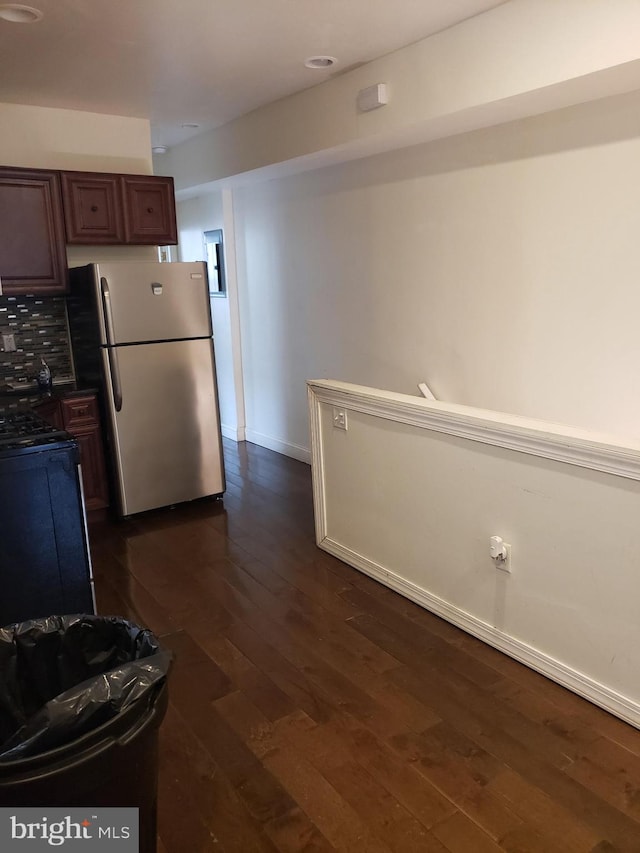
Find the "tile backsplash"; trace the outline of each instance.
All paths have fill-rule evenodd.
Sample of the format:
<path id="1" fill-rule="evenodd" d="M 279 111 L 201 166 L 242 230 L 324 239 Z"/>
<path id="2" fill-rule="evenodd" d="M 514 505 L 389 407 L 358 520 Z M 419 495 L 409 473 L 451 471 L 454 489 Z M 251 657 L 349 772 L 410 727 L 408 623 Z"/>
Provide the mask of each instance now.
<path id="1" fill-rule="evenodd" d="M 73 378 L 73 372 L 68 333 L 65 298 L 61 296 L 0 296 L 0 384 L 10 381 L 31 380 L 37 375 L 43 357 L 50 368 L 54 379 Z M 6 334 L 14 334 L 16 351 L 6 352 L 2 347 L 2 336 Z"/>

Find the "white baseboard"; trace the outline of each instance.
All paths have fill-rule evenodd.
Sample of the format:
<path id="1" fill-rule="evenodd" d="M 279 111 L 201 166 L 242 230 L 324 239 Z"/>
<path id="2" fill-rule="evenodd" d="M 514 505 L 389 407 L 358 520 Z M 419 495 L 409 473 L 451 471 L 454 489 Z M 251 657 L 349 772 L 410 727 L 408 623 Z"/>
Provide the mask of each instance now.
<path id="1" fill-rule="evenodd" d="M 311 455 L 309 449 L 271 437 L 247 428 L 246 433 L 245 440 L 290 457 L 309 464 L 311 463 Z"/>
<path id="2" fill-rule="evenodd" d="M 236 442 L 240 442 L 246 440 L 246 430 L 243 428 L 237 428 L 229 426 L 222 424 L 221 429 L 222 436 Z"/>
<path id="3" fill-rule="evenodd" d="M 580 672 L 499 630 L 420 587 L 358 553 L 327 537 L 319 542 L 319 547 L 472 635 L 496 648 L 634 726 L 640 729 L 640 705 L 626 697 L 597 682 Z"/>

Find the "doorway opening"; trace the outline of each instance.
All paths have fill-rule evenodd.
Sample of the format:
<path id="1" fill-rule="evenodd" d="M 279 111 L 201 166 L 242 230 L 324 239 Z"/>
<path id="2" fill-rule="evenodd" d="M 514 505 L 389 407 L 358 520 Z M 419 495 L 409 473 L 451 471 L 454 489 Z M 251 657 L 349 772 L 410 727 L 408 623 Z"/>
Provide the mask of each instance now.
<path id="1" fill-rule="evenodd" d="M 222 297 L 226 297 L 226 281 L 224 265 L 224 258 L 223 235 L 222 229 L 209 230 L 204 232 L 204 240 L 209 283 L 209 290 L 210 296 Z"/>

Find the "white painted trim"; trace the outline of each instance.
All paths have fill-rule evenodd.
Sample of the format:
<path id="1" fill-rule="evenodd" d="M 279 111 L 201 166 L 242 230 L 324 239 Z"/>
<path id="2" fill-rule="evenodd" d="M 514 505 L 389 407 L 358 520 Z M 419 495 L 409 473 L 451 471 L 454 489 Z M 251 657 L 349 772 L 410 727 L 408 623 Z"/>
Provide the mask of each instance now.
<path id="1" fill-rule="evenodd" d="M 327 538 L 327 529 L 326 520 L 327 516 L 324 486 L 324 463 L 319 398 L 315 388 L 308 383 L 309 422 L 310 434 L 313 499 L 315 525 L 316 541 L 319 544 Z"/>
<path id="2" fill-rule="evenodd" d="M 225 263 L 225 273 L 229 314 L 232 357 L 232 366 L 235 397 L 236 421 L 239 435 L 244 435 L 246 424 L 241 335 L 239 293 L 238 282 L 234 206 L 233 201 L 233 191 L 229 188 L 223 188 L 221 193 L 222 201 L 224 243 Z"/>
<path id="3" fill-rule="evenodd" d="M 221 429 L 222 436 L 236 442 L 240 442 L 245 440 L 245 430 L 222 424 Z"/>
<path id="4" fill-rule="evenodd" d="M 539 420 L 437 401 L 334 381 L 313 380 L 308 382 L 310 417 L 319 435 L 319 404 L 324 403 L 439 432 L 581 467 L 600 471 L 635 480 L 640 480 L 640 444 L 626 443 L 616 436 L 606 435 Z"/>
<path id="5" fill-rule="evenodd" d="M 303 462 L 309 465 L 311 460 L 310 453 L 308 449 L 255 431 L 248 428 L 246 430 L 246 441 L 259 445 Z"/>
<path id="6" fill-rule="evenodd" d="M 521 642 L 401 577 L 393 572 L 329 538 L 325 538 L 317 543 L 322 549 L 474 636 L 640 729 L 640 704 L 595 681 L 584 674 L 571 668 L 527 644 Z"/>

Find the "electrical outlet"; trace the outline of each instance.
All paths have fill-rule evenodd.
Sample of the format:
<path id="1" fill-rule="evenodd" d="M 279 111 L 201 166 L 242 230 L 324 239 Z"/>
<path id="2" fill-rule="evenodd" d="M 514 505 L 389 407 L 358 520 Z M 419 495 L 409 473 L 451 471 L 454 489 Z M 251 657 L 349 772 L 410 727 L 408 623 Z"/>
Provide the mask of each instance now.
<path id="1" fill-rule="evenodd" d="M 497 569 L 504 572 L 508 573 L 512 573 L 511 545 L 504 542 L 505 555 L 503 559 L 494 560 Z"/>
<path id="2" fill-rule="evenodd" d="M 346 410 L 341 408 L 333 407 L 333 424 L 334 428 L 344 430 L 346 431 L 348 429 L 347 416 Z"/>
<path id="3" fill-rule="evenodd" d="M 15 335 L 12 333 L 2 333 L 2 349 L 6 352 L 12 352 L 16 351 Z"/>

